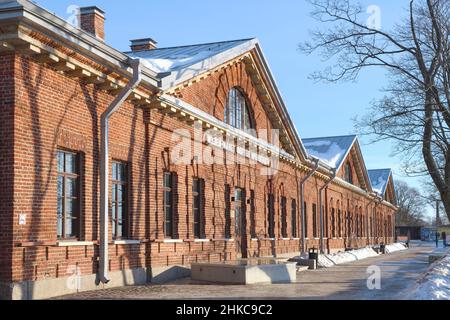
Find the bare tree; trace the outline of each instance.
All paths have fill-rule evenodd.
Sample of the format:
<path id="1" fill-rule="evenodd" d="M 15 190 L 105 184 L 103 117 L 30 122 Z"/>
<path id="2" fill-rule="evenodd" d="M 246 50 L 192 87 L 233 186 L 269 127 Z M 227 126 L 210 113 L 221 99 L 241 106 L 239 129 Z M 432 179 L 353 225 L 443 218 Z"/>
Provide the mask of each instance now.
<path id="1" fill-rule="evenodd" d="M 312 16 L 327 28 L 313 31 L 311 41 L 300 45 L 300 49 L 307 54 L 318 53 L 333 62 L 331 66 L 312 75 L 313 79 L 333 82 L 355 80 L 363 69 L 375 67 L 383 68 L 388 71 L 388 85 L 384 88 L 385 96 L 378 101 L 374 102 L 368 114 L 355 121 L 361 134 L 371 135 L 375 141 L 390 139 L 396 140 L 396 151 L 404 156 L 406 172 L 411 175 L 429 175 L 437 189 L 444 205 L 446 213 L 450 218 L 450 142 L 449 138 L 450 120 L 450 59 L 450 0 L 410 0 L 409 10 L 405 10 L 405 17 L 388 32 L 365 22 L 366 12 L 358 2 L 347 0 L 309 0 L 313 7 Z"/>
<path id="2" fill-rule="evenodd" d="M 399 210 L 396 217 L 396 224 L 402 226 L 426 226 L 425 215 L 427 204 L 426 199 L 422 197 L 418 189 L 410 187 L 408 184 L 402 181 L 396 181 L 395 192 Z"/>
<path id="3" fill-rule="evenodd" d="M 431 224 L 432 226 L 436 225 L 436 215 L 435 213 L 437 204 L 439 207 L 439 218 L 438 225 L 444 225 L 449 223 L 448 217 L 442 214 L 445 210 L 444 206 L 440 200 L 440 194 L 432 180 L 428 177 L 422 181 L 422 196 L 425 200 L 429 207 L 431 207 L 433 213 L 431 217 Z"/>

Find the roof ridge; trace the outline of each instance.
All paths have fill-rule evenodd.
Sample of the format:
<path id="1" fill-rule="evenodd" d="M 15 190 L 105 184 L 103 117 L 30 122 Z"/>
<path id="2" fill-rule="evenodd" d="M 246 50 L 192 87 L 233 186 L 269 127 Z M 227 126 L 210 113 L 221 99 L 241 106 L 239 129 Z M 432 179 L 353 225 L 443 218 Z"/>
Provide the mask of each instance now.
<path id="1" fill-rule="evenodd" d="M 200 46 L 217 44 L 244 41 L 248 41 L 256 39 L 255 37 L 251 38 L 246 38 L 231 40 L 219 41 L 213 42 L 201 43 L 186 45 L 175 46 L 158 48 L 153 49 L 149 50 L 128 51 L 123 52 L 125 53 L 125 54 L 138 52 L 151 51 L 155 51 L 169 49 L 185 48 L 189 47 Z"/>
<path id="2" fill-rule="evenodd" d="M 335 138 L 339 138 L 350 137 L 358 138 L 358 135 L 354 134 L 350 135 L 346 135 L 332 136 L 315 137 L 307 138 L 302 138 L 302 141 L 306 140 L 319 139 Z"/>

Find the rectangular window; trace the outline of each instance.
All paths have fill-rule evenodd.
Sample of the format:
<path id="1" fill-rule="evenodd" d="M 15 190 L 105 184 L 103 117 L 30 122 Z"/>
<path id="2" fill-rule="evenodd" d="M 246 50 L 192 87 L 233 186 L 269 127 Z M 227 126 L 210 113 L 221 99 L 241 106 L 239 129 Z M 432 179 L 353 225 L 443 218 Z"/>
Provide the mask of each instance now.
<path id="1" fill-rule="evenodd" d="M 346 233 L 347 237 L 348 237 L 352 236 L 351 223 L 352 223 L 351 214 L 348 210 L 347 213 L 347 218 L 346 216 L 347 224 L 347 229 L 346 227 L 347 232 Z"/>
<path id="2" fill-rule="evenodd" d="M 283 238 L 287 238 L 288 237 L 287 226 L 287 201 L 286 197 L 281 197 L 281 234 Z"/>
<path id="3" fill-rule="evenodd" d="M 194 178 L 192 188 L 193 196 L 193 200 L 194 236 L 195 238 L 199 239 L 204 237 L 204 179 Z"/>
<path id="4" fill-rule="evenodd" d="M 313 236 L 314 238 L 318 238 L 318 232 L 317 209 L 317 205 L 315 204 L 312 205 L 313 223 Z"/>
<path id="5" fill-rule="evenodd" d="M 366 236 L 366 222 L 365 218 L 363 214 L 362 213 L 360 218 L 361 220 L 361 235 L 362 237 Z"/>
<path id="6" fill-rule="evenodd" d="M 341 237 L 342 237 L 342 213 L 340 209 L 338 209 L 338 236 Z"/>
<path id="7" fill-rule="evenodd" d="M 64 151 L 58 151 L 57 154 L 58 178 L 57 183 L 57 235 L 59 239 L 80 239 L 80 226 L 81 222 L 80 215 L 80 172 L 79 155 L 75 153 Z"/>
<path id="8" fill-rule="evenodd" d="M 297 230 L 297 203 L 295 199 L 292 199 L 291 206 L 291 231 L 293 239 L 298 237 Z"/>
<path id="9" fill-rule="evenodd" d="M 163 206 L 164 210 L 164 234 L 166 238 L 175 238 L 174 225 L 174 180 L 175 176 L 174 173 L 169 172 L 165 172 L 163 176 L 163 202 L 164 202 Z"/>
<path id="10" fill-rule="evenodd" d="M 335 238 L 336 236 L 336 229 L 335 212 L 335 208 L 332 208 L 331 211 L 331 223 L 332 233 L 332 237 Z"/>
<path id="11" fill-rule="evenodd" d="M 240 238 L 244 233 L 245 227 L 246 227 L 244 223 L 243 218 L 245 217 L 246 199 L 246 194 L 245 190 L 239 188 L 235 188 L 235 200 L 234 204 L 235 212 L 235 235 Z"/>
<path id="12" fill-rule="evenodd" d="M 225 238 L 230 240 L 231 236 L 231 192 L 230 185 L 226 184 L 228 185 L 225 185 L 225 190 L 224 194 L 225 200 L 224 198 L 225 204 Z"/>
<path id="13" fill-rule="evenodd" d="M 251 190 L 250 193 L 250 228 L 251 238 L 255 239 L 257 237 L 256 230 L 256 221 L 255 202 L 255 194 L 254 190 Z"/>
<path id="14" fill-rule="evenodd" d="M 268 197 L 268 206 L 267 204 L 268 210 L 268 232 L 269 238 L 275 238 L 275 198 L 273 194 L 269 194 Z"/>
<path id="15" fill-rule="evenodd" d="M 128 221 L 128 203 L 127 199 L 128 195 L 128 172 L 126 163 L 118 162 L 113 162 L 112 167 L 112 201 L 111 205 L 112 217 L 112 234 L 113 238 L 117 239 L 126 238 L 128 235 L 128 229 L 127 225 Z"/>
<path id="16" fill-rule="evenodd" d="M 355 232 L 356 237 L 359 237 L 360 233 L 359 226 L 359 215 L 360 214 L 356 213 L 355 220 Z"/>
<path id="17" fill-rule="evenodd" d="M 358 226 L 359 230 L 359 236 L 362 237 L 363 235 L 363 226 L 362 221 L 363 223 L 362 218 L 362 214 L 359 214 L 359 220 L 358 218 L 359 228 Z"/>

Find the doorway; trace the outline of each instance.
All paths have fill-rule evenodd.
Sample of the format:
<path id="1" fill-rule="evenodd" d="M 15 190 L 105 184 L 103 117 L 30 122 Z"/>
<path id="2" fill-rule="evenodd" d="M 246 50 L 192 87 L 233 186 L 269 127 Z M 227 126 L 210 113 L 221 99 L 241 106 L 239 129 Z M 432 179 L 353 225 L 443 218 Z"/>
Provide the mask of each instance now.
<path id="1" fill-rule="evenodd" d="M 247 258 L 247 231 L 246 220 L 247 222 L 246 215 L 246 194 L 245 190 L 236 187 L 235 192 L 235 234 L 236 250 L 237 258 Z"/>

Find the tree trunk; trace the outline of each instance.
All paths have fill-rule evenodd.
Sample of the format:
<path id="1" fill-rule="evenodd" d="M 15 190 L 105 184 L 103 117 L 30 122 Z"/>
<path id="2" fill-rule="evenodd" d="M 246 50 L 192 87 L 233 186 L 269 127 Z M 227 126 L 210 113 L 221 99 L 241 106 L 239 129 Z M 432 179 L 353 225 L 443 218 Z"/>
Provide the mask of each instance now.
<path id="1" fill-rule="evenodd" d="M 423 146 L 422 150 L 424 161 L 426 165 L 432 179 L 435 185 L 438 190 L 447 215 L 450 219 L 450 194 L 448 191 L 447 182 L 446 184 L 447 179 L 444 180 L 441 176 L 435 160 L 432 153 L 431 142 L 432 138 L 433 122 L 433 97 L 430 89 L 426 92 L 425 103 L 425 112 L 423 142 Z M 450 164 L 449 158 L 447 156 L 445 165 L 446 169 L 446 173 L 449 172 Z M 446 174 L 446 178 L 450 175 Z"/>

